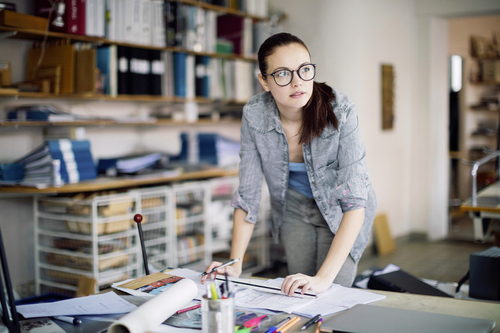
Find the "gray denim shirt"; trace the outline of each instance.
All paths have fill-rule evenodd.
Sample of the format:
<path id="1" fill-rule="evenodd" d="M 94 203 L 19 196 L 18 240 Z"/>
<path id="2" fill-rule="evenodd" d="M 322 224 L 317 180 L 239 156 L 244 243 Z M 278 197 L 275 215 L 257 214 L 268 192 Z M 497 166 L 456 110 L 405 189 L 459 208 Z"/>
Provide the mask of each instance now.
<path id="1" fill-rule="evenodd" d="M 318 207 L 333 233 L 337 232 L 344 212 L 366 207 L 364 223 L 350 253 L 354 260 L 358 261 L 367 244 L 376 210 L 376 198 L 369 179 L 365 163 L 365 148 L 359 135 L 358 120 L 353 103 L 343 94 L 334 89 L 335 99 L 332 104 L 333 110 L 339 122 L 339 130 L 330 126 L 324 129 L 320 137 L 315 137 L 309 145 L 303 144 L 303 155 L 313 195 Z M 274 241 L 278 242 L 280 229 L 286 207 L 289 172 L 289 155 L 287 139 L 280 118 L 276 102 L 270 93 L 264 92 L 251 98 L 243 109 L 239 174 L 239 186 L 233 197 L 232 206 L 247 211 L 246 221 L 253 223 L 257 221 L 261 192 L 262 176 L 264 175 L 270 192 L 272 216 L 272 230 Z"/>

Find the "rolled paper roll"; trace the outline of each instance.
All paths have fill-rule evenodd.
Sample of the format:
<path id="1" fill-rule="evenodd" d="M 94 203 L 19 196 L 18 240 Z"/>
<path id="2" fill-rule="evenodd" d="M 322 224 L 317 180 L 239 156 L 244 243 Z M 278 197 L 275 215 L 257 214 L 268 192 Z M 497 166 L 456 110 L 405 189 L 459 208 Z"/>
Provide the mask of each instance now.
<path id="1" fill-rule="evenodd" d="M 172 286 L 151 299 L 110 326 L 108 333 L 143 333 L 148 331 L 152 331 L 161 324 L 178 310 L 184 307 L 188 303 L 197 295 L 198 289 L 194 281 L 185 278 L 179 281 Z"/>

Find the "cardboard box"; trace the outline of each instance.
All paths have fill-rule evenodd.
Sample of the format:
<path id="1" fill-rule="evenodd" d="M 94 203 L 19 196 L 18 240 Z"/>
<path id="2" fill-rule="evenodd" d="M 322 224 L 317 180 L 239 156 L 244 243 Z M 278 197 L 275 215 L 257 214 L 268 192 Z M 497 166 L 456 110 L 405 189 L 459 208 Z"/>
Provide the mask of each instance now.
<path id="1" fill-rule="evenodd" d="M 31 15 L 24 14 L 10 11 L 6 10 L 0 10 L 0 25 L 15 27 L 37 30 L 42 30 L 42 31 L 46 30 L 47 26 L 47 19 Z"/>

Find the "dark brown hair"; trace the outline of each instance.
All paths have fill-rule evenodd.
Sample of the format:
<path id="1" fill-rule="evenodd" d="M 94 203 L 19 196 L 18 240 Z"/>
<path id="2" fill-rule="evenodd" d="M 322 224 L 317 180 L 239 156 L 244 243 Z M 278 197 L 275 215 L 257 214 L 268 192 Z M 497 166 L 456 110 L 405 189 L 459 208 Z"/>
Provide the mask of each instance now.
<path id="1" fill-rule="evenodd" d="M 300 130 L 300 138 L 299 142 L 309 144 L 314 137 L 319 137 L 325 128 L 330 125 L 338 131 L 338 120 L 333 111 L 331 103 L 335 98 L 332 88 L 326 84 L 314 81 L 312 95 L 310 99 L 303 109 L 302 114 L 302 124 Z M 278 33 L 266 39 L 260 47 L 258 53 L 258 63 L 261 74 L 267 74 L 268 67 L 266 59 L 275 52 L 277 48 L 291 44 L 300 44 L 309 52 L 308 48 L 301 39 L 289 33 Z"/>

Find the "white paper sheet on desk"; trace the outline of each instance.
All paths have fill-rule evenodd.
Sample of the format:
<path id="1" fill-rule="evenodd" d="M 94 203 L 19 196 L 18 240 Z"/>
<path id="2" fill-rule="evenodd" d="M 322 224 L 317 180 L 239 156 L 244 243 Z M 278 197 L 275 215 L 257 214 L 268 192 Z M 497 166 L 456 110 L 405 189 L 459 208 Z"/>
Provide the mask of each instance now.
<path id="1" fill-rule="evenodd" d="M 201 300 L 202 296 L 206 294 L 206 289 L 205 285 L 201 285 L 201 280 L 200 273 L 190 269 L 181 268 L 177 269 L 174 269 L 165 273 L 190 279 L 194 281 L 196 283 L 198 290 L 197 297 L 196 295 L 195 299 Z"/>
<path id="2" fill-rule="evenodd" d="M 324 316 L 332 314 L 346 310 L 358 304 L 366 304 L 378 301 L 386 298 L 386 296 L 355 288 L 349 288 L 338 285 L 336 287 L 327 297 L 320 298 L 294 311 L 295 314 L 311 317 L 320 314 Z"/>
<path id="3" fill-rule="evenodd" d="M 132 311 L 138 307 L 124 300 L 113 292 L 108 292 L 108 293 L 70 299 L 49 303 L 30 304 L 17 306 L 17 311 L 20 313 L 26 318 L 72 315 L 92 315 L 105 314 L 126 313 Z"/>

